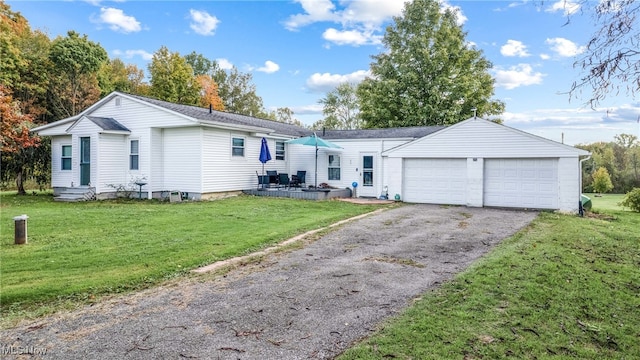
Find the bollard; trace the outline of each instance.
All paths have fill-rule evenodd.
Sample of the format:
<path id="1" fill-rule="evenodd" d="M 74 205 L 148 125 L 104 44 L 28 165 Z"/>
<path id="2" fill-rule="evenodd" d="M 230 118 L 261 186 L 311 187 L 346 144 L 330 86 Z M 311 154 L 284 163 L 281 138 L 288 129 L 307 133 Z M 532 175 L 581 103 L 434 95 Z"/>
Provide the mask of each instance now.
<path id="1" fill-rule="evenodd" d="M 27 221 L 28 217 L 25 213 L 25 215 L 17 216 L 13 218 L 15 222 L 15 241 L 14 243 L 19 245 L 27 243 Z"/>

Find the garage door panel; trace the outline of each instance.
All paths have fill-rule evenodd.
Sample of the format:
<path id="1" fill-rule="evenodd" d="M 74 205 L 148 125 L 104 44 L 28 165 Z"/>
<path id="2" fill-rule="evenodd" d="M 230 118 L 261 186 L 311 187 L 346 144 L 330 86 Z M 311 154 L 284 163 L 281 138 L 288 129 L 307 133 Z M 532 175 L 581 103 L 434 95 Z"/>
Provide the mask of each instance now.
<path id="1" fill-rule="evenodd" d="M 557 159 L 485 159 L 484 193 L 484 205 L 489 206 L 552 209 L 558 208 L 558 178 Z"/>
<path id="2" fill-rule="evenodd" d="M 466 159 L 406 159 L 404 163 L 404 200 L 408 202 L 443 204 L 466 204 Z"/>

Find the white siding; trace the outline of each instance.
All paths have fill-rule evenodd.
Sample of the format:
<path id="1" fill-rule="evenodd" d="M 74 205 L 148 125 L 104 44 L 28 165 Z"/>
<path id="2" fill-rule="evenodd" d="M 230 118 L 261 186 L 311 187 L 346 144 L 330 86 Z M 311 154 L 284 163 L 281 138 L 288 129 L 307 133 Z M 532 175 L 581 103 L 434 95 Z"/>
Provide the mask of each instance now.
<path id="1" fill-rule="evenodd" d="M 149 172 L 149 178 L 147 179 L 149 184 L 148 188 L 152 191 L 159 191 L 166 190 L 164 183 L 163 176 L 164 156 L 163 143 L 164 129 L 152 128 L 150 132 L 150 143 L 149 158 L 148 162 L 151 168 Z"/>
<path id="2" fill-rule="evenodd" d="M 417 158 L 510 158 L 575 157 L 582 155 L 587 155 L 587 152 L 511 128 L 480 119 L 472 119 L 457 124 L 434 133 L 388 152 L 389 157 Z"/>
<path id="3" fill-rule="evenodd" d="M 166 110 L 158 109 L 151 105 L 138 102 L 122 97 L 115 97 L 98 108 L 86 115 L 102 117 L 109 117 L 113 118 L 133 132 L 139 129 L 146 129 L 156 127 L 169 127 L 194 125 L 194 122 L 180 116 L 172 114 Z M 121 98 L 121 106 L 116 106 L 116 98 Z"/>
<path id="4" fill-rule="evenodd" d="M 164 156 L 163 171 L 164 183 L 165 191 L 178 190 L 184 192 L 202 193 L 202 128 L 193 127 L 191 128 L 182 128 L 164 129 L 163 143 L 164 145 Z"/>
<path id="5" fill-rule="evenodd" d="M 476 207 L 482 207 L 483 205 L 484 172 L 484 159 L 480 158 L 468 158 L 467 163 L 466 186 L 467 192 L 466 196 L 467 206 Z"/>
<path id="6" fill-rule="evenodd" d="M 98 138 L 99 140 L 98 148 L 99 148 L 97 164 L 91 168 L 96 172 L 96 181 L 95 185 L 97 193 L 110 192 L 114 192 L 119 185 L 127 186 L 130 180 L 126 176 L 126 171 L 128 168 L 128 156 L 126 136 L 122 135 L 106 134 L 100 134 Z"/>
<path id="7" fill-rule="evenodd" d="M 580 200 L 581 188 L 580 180 L 579 179 L 580 167 L 578 159 L 574 158 L 559 158 L 558 163 L 559 191 L 559 209 L 562 211 L 574 213 L 578 211 L 579 207 L 578 204 Z"/>
<path id="8" fill-rule="evenodd" d="M 52 187 L 66 187 L 70 186 L 72 181 L 74 181 L 73 172 L 78 165 L 78 163 L 73 157 L 74 148 L 80 144 L 74 144 L 71 134 L 70 136 L 55 136 L 51 138 L 52 156 L 51 162 L 52 170 L 51 182 Z M 62 145 L 72 145 L 72 166 L 71 170 L 61 170 Z M 75 181 L 76 185 L 79 182 Z"/>

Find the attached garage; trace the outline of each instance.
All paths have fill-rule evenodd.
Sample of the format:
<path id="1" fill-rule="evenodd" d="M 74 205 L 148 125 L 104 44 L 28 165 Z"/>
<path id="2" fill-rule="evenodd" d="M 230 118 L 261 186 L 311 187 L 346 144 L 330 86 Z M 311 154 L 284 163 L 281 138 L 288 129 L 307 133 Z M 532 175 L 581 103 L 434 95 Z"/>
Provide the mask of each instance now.
<path id="1" fill-rule="evenodd" d="M 386 168 L 385 180 L 391 195 L 397 194 L 405 202 L 460 205 L 475 207 L 498 207 L 560 210 L 567 212 L 577 212 L 580 199 L 580 157 L 590 155 L 586 151 L 562 144 L 496 123 L 477 118 L 472 118 L 384 152 Z"/>
<path id="2" fill-rule="evenodd" d="M 484 164 L 484 206 L 546 209 L 558 209 L 558 159 L 485 159 Z"/>
<path id="3" fill-rule="evenodd" d="M 404 162 L 404 197 L 406 202 L 423 203 L 466 205 L 466 159 L 406 159 Z"/>

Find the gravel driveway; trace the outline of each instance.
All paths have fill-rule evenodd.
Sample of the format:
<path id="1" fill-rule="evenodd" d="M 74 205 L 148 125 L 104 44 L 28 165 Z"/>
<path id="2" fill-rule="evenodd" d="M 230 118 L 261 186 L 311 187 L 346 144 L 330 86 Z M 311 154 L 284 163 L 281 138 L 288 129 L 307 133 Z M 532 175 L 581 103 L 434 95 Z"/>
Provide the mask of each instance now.
<path id="1" fill-rule="evenodd" d="M 298 250 L 268 255 L 258 264 L 241 266 L 222 276 L 205 275 L 198 279 L 161 287 L 89 306 L 79 311 L 42 319 L 0 332 L 0 343 L 5 351 L 46 351 L 44 358 L 75 359 L 326 359 L 335 357 L 356 341 L 373 333 L 382 321 L 404 309 L 414 298 L 452 277 L 502 240 L 525 226 L 537 216 L 536 212 L 429 205 L 406 205 L 363 218 L 345 225 Z"/>

